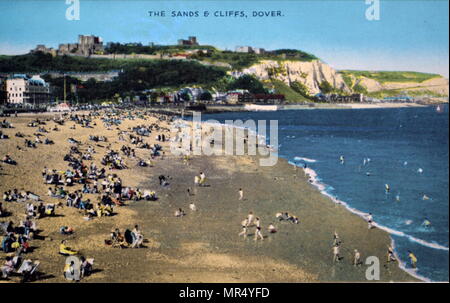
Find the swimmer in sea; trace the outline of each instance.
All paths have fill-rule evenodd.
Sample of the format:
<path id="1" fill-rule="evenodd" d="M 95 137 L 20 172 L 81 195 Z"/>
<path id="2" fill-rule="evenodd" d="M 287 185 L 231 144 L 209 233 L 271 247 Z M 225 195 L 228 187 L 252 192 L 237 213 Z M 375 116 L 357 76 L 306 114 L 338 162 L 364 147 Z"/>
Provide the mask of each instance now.
<path id="1" fill-rule="evenodd" d="M 385 188 L 387 194 L 388 193 L 390 192 L 390 188 L 389 184 L 385 184 Z"/>
<path id="2" fill-rule="evenodd" d="M 425 228 L 430 228 L 431 226 L 431 222 L 427 219 L 425 219 L 422 224 L 422 226 L 427 227 Z"/>
<path id="3" fill-rule="evenodd" d="M 340 159 L 341 164 L 344 164 L 345 160 L 343 154 L 342 156 L 341 154 Z"/>

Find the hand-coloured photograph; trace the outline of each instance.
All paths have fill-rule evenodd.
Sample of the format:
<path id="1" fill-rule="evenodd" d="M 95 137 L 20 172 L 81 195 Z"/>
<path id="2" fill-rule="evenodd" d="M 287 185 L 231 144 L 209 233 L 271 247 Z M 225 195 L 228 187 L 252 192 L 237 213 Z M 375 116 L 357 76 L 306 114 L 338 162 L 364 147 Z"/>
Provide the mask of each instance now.
<path id="1" fill-rule="evenodd" d="M 445 0 L 340 0 L 330 1 L 290 0 L 128 0 L 0 0 L 0 283 L 63 283 L 68 284 L 113 283 L 167 283 L 179 285 L 174 297 L 204 301 L 245 298 L 274 300 L 272 284 L 397 283 L 424 283 L 449 282 L 449 2 Z M 227 285 L 218 291 L 207 286 L 215 283 Z"/>

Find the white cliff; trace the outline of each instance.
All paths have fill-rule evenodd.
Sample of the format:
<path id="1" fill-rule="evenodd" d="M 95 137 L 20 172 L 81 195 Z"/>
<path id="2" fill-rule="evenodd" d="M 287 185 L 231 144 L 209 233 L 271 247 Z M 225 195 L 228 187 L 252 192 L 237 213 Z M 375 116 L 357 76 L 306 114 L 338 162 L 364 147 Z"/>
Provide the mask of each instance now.
<path id="1" fill-rule="evenodd" d="M 265 60 L 244 69 L 240 72 L 233 72 L 234 77 L 246 74 L 254 75 L 261 80 L 269 80 L 274 79 L 279 80 L 289 85 L 296 81 L 304 85 L 308 88 L 310 94 L 313 95 L 320 92 L 319 84 L 325 81 L 329 82 L 333 87 L 350 93 L 350 89 L 346 84 L 343 79 L 341 74 L 328 65 L 318 60 L 314 60 L 309 62 L 286 60 L 281 61 Z"/>

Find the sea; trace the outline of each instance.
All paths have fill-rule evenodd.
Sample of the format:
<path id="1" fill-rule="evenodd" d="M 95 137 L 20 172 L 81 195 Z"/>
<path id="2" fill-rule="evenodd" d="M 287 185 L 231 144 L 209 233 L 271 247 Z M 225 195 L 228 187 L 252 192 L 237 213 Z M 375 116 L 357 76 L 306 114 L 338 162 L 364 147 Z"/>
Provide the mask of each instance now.
<path id="1" fill-rule="evenodd" d="M 400 261 L 400 267 L 414 276 L 425 281 L 449 281 L 449 114 L 447 105 L 440 106 L 364 109 L 315 109 L 250 112 L 231 112 L 202 115 L 203 120 L 214 119 L 223 124 L 227 120 L 278 120 L 278 147 L 272 147 L 277 150 L 278 156 L 286 159 L 292 164 L 308 169 L 313 178 L 313 183 L 324 194 L 331 198 L 330 203 L 340 203 L 346 206 L 348 210 L 364 218 L 371 214 L 377 228 L 383 229 L 391 235 L 393 247 Z M 417 269 L 412 268 L 408 256 L 410 250 L 417 258 Z M 270 144 L 270 135 L 265 140 Z"/>

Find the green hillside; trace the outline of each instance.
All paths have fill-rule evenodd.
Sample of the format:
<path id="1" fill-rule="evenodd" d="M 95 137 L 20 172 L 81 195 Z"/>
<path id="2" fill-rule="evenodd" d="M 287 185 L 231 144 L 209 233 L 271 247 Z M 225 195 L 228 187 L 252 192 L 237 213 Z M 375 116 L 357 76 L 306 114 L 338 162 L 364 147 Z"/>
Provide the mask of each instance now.
<path id="1" fill-rule="evenodd" d="M 344 77 L 344 81 L 348 76 L 352 75 L 357 78 L 362 77 L 370 78 L 382 83 L 389 82 L 416 82 L 420 83 L 430 79 L 441 77 L 441 75 L 437 74 L 426 73 L 405 71 L 368 71 L 346 70 L 341 70 L 340 72 Z"/>
<path id="2" fill-rule="evenodd" d="M 283 82 L 278 80 L 271 80 L 271 84 L 275 90 L 277 94 L 283 94 L 288 102 L 294 103 L 299 102 L 311 102 L 311 100 L 305 97 L 298 93 L 289 86 Z"/>

